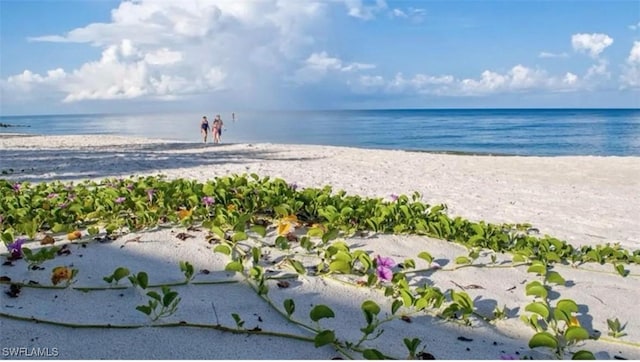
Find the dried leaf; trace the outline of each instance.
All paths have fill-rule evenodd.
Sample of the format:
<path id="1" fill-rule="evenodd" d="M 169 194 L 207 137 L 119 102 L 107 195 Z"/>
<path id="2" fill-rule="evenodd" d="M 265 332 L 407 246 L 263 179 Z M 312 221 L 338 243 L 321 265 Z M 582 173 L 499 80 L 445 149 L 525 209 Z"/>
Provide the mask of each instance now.
<path id="1" fill-rule="evenodd" d="M 290 285 L 290 283 L 286 281 L 282 280 L 277 282 L 277 286 L 280 288 L 288 288 Z"/>
<path id="2" fill-rule="evenodd" d="M 11 280 L 11 278 L 7 276 L 0 276 L 0 282 L 10 282 Z"/>
<path id="3" fill-rule="evenodd" d="M 297 242 L 299 241 L 297 236 L 292 232 L 290 232 L 286 235 L 286 239 L 291 242 Z"/>
<path id="4" fill-rule="evenodd" d="M 176 239 L 177 238 L 184 241 L 185 240 L 189 238 L 196 238 L 194 237 L 196 236 L 185 233 L 180 233 L 176 235 Z"/>
<path id="5" fill-rule="evenodd" d="M 82 237 L 82 235 L 81 231 L 77 230 L 72 232 L 71 232 L 67 234 L 67 239 L 71 241 L 78 239 Z"/>
<path id="6" fill-rule="evenodd" d="M 55 239 L 51 236 L 50 235 L 47 235 L 41 240 L 40 244 L 43 245 L 50 245 L 55 243 Z"/>
<path id="7" fill-rule="evenodd" d="M 402 316 L 401 319 L 403 321 L 407 323 L 412 323 L 412 321 L 410 317 L 406 316 Z"/>
<path id="8" fill-rule="evenodd" d="M 63 245 L 56 253 L 59 256 L 65 255 L 69 255 L 71 254 L 71 250 L 68 248 L 68 244 Z"/>

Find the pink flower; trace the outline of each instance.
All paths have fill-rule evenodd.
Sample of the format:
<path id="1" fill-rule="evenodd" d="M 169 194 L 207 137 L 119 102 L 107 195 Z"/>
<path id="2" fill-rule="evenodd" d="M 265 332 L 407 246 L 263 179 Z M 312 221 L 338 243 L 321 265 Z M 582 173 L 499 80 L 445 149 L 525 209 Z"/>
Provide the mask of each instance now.
<path id="1" fill-rule="evenodd" d="M 154 193 L 155 193 L 155 190 L 153 189 L 148 189 L 146 190 L 149 200 L 149 202 L 152 202 Z"/>
<path id="2" fill-rule="evenodd" d="M 376 265 L 376 271 L 377 277 L 381 280 L 389 281 L 393 278 L 393 273 L 391 269 L 395 266 L 393 259 L 386 257 L 382 257 L 379 255 L 375 257 Z"/>
<path id="3" fill-rule="evenodd" d="M 214 198 L 210 196 L 204 196 L 202 199 L 203 204 L 208 207 L 214 203 Z"/>
<path id="4" fill-rule="evenodd" d="M 125 197 L 119 197 L 115 199 L 115 203 L 119 204 L 123 203 L 126 199 Z"/>
<path id="5" fill-rule="evenodd" d="M 56 198 L 59 195 L 56 193 L 49 193 L 47 196 L 48 199 Z"/>
<path id="6" fill-rule="evenodd" d="M 399 196 L 395 194 L 391 194 L 390 196 L 391 200 L 395 202 L 395 200 L 396 202 Z"/>
<path id="7" fill-rule="evenodd" d="M 21 188 L 21 184 L 17 183 L 14 183 L 13 186 L 13 190 L 16 192 L 20 192 Z"/>

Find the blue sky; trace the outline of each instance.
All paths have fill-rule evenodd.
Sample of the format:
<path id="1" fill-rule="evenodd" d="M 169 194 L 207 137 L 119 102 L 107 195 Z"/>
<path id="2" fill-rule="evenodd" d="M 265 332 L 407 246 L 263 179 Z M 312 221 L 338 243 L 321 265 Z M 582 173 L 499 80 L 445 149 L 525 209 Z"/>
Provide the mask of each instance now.
<path id="1" fill-rule="evenodd" d="M 640 1 L 513 1 L 271 0 L 242 1 L 220 0 L 152 0 L 118 1 L 111 0 L 61 1 L 0 0 L 0 82 L 2 115 L 19 114 L 156 111 L 194 111 L 200 109 L 278 109 L 506 107 L 640 107 Z"/>

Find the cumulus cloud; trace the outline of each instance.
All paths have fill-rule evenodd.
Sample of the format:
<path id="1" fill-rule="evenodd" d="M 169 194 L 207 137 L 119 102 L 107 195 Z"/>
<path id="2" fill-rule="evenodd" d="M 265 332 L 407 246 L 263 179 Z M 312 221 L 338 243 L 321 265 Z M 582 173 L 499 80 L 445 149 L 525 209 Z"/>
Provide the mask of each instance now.
<path id="1" fill-rule="evenodd" d="M 626 63 L 620 76 L 621 86 L 624 88 L 628 87 L 635 88 L 640 88 L 640 41 L 635 41 L 626 60 Z"/>
<path id="2" fill-rule="evenodd" d="M 608 47 L 613 43 L 613 38 L 612 38 L 605 34 L 599 33 L 594 33 L 590 34 L 584 33 L 577 34 L 573 34 L 571 40 L 573 49 L 579 52 L 583 52 L 589 54 L 591 57 L 596 58 Z"/>
<path id="3" fill-rule="evenodd" d="M 304 61 L 304 65 L 295 72 L 294 82 L 299 83 L 311 83 L 319 81 L 325 77 L 329 72 L 344 73 L 353 72 L 375 68 L 375 65 L 371 64 L 355 62 L 347 63 L 338 58 L 329 56 L 326 51 L 313 53 Z"/>
<path id="4" fill-rule="evenodd" d="M 485 69 L 478 78 L 457 78 L 452 75 L 441 75 L 437 76 L 418 73 L 411 77 L 406 77 L 401 73 L 397 73 L 393 78 L 386 80 L 380 76 L 363 75 L 359 79 L 359 84 L 351 88 L 362 93 L 374 91 L 390 93 L 412 93 L 447 96 L 478 96 L 507 93 L 512 92 L 545 91 L 562 92 L 576 90 L 580 87 L 581 79 L 575 74 L 568 72 L 562 76 L 549 76 L 545 70 L 534 69 L 521 65 L 516 65 L 506 72 L 501 73 Z"/>
<path id="5" fill-rule="evenodd" d="M 223 89 L 243 94 L 263 94 L 260 88 L 271 88 L 287 71 L 287 66 L 299 62 L 315 44 L 314 30 L 320 27 L 326 3 L 322 1 L 272 0 L 237 2 L 222 0 L 172 2 L 160 0 L 123 1 L 112 13 L 110 22 L 90 24 L 65 33 L 30 37 L 31 42 L 84 43 L 102 50 L 100 58 L 86 63 L 75 69 L 61 69 L 41 75 L 28 70 L 1 83 L 12 90 L 54 92 L 67 102 L 102 99 L 126 99 L 144 97 L 174 99 L 183 96 L 213 92 Z M 346 64 L 355 69 L 366 65 Z M 255 79 L 261 79 L 257 85 Z"/>
<path id="6" fill-rule="evenodd" d="M 357 18 L 364 20 L 370 20 L 375 19 L 378 13 L 388 8 L 385 0 L 343 0 L 348 10 L 348 15 Z"/>

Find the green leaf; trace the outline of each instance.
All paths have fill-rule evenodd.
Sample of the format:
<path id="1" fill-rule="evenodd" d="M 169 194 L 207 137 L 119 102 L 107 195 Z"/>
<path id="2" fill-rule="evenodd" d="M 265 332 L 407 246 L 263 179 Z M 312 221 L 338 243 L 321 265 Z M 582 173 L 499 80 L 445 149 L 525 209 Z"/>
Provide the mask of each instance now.
<path id="1" fill-rule="evenodd" d="M 254 225 L 249 229 L 252 231 L 256 233 L 262 237 L 265 237 L 266 235 L 266 229 L 264 226 L 260 225 Z"/>
<path id="2" fill-rule="evenodd" d="M 97 227 L 93 226 L 87 229 L 88 234 L 93 236 L 99 233 L 99 229 Z"/>
<path id="3" fill-rule="evenodd" d="M 231 239 L 232 239 L 233 242 L 243 241 L 248 239 L 248 235 L 244 232 L 242 231 L 241 231 L 234 233 L 234 234 Z"/>
<path id="4" fill-rule="evenodd" d="M 578 306 L 573 300 L 569 299 L 563 299 L 558 301 L 556 305 L 556 309 L 562 310 L 568 313 L 569 314 L 573 313 L 577 313 L 579 310 Z"/>
<path id="5" fill-rule="evenodd" d="M 242 263 L 239 261 L 231 261 L 225 266 L 225 270 L 227 271 L 242 272 L 244 269 Z"/>
<path id="6" fill-rule="evenodd" d="M 539 302 L 535 302 L 528 304 L 525 308 L 525 310 L 529 312 L 535 313 L 541 316 L 546 320 L 547 320 L 550 314 L 549 308 L 546 304 Z"/>
<path id="7" fill-rule="evenodd" d="M 174 300 L 178 297 L 178 293 L 174 291 L 171 291 L 163 295 L 162 302 L 164 307 L 169 307 Z"/>
<path id="8" fill-rule="evenodd" d="M 158 293 L 154 291 L 149 291 L 147 294 L 147 296 L 158 301 L 161 301 L 162 298 L 159 293 Z"/>
<path id="9" fill-rule="evenodd" d="M 407 290 L 403 289 L 400 290 L 400 295 L 404 306 L 407 307 L 409 307 L 413 305 L 413 297 Z"/>
<path id="10" fill-rule="evenodd" d="M 547 290 L 541 283 L 537 281 L 534 281 L 526 285 L 526 295 L 533 295 L 544 299 L 546 298 L 548 294 Z"/>
<path id="11" fill-rule="evenodd" d="M 581 350 L 573 354 L 572 359 L 573 360 L 596 360 L 596 358 L 591 351 Z"/>
<path id="12" fill-rule="evenodd" d="M 366 301 L 362 303 L 361 308 L 363 311 L 367 311 L 377 316 L 380 312 L 380 308 L 376 302 L 370 300 L 366 300 Z"/>
<path id="13" fill-rule="evenodd" d="M 276 211 L 277 216 L 284 217 L 288 216 L 289 214 L 287 205 L 283 204 L 284 205 L 276 206 L 274 208 L 275 213 Z"/>
<path id="14" fill-rule="evenodd" d="M 212 226 L 210 230 L 217 236 L 222 240 L 225 240 L 225 233 L 222 229 L 217 226 Z"/>
<path id="15" fill-rule="evenodd" d="M 118 281 L 130 275 L 130 273 L 129 269 L 123 267 L 119 267 L 114 271 L 113 275 L 112 275 L 115 280 Z"/>
<path id="16" fill-rule="evenodd" d="M 331 330 L 322 330 L 324 331 L 320 331 L 315 337 L 314 340 L 314 344 L 316 348 L 332 343 L 335 341 L 335 335 L 333 331 Z"/>
<path id="17" fill-rule="evenodd" d="M 392 315 L 396 315 L 395 314 L 398 310 L 403 304 L 403 302 L 399 300 L 394 300 L 392 304 L 391 309 Z"/>
<path id="18" fill-rule="evenodd" d="M 549 283 L 553 283 L 559 285 L 565 285 L 566 283 L 565 279 L 557 272 L 553 271 L 549 271 L 547 274 L 546 278 Z"/>
<path id="19" fill-rule="evenodd" d="M 368 360 L 384 360 L 386 359 L 384 355 L 380 352 L 378 350 L 372 349 L 365 349 L 362 353 L 364 358 Z"/>
<path id="20" fill-rule="evenodd" d="M 219 244 L 212 250 L 215 252 L 222 253 L 226 255 L 230 255 L 232 251 L 231 247 L 229 245 L 225 244 Z"/>
<path id="21" fill-rule="evenodd" d="M 552 348 L 557 348 L 558 344 L 558 341 L 556 337 L 547 332 L 539 332 L 532 337 L 529 342 L 529 348 L 545 347 Z"/>
<path id="22" fill-rule="evenodd" d="M 418 253 L 418 258 L 420 258 L 424 260 L 428 263 L 430 264 L 432 263 L 434 259 L 432 255 L 425 251 Z"/>
<path id="23" fill-rule="evenodd" d="M 289 317 L 294 313 L 295 309 L 295 304 L 293 300 L 291 299 L 288 299 L 284 300 L 283 304 L 286 312 Z"/>
<path id="24" fill-rule="evenodd" d="M 288 261 L 290 264 L 298 274 L 304 275 L 306 272 L 306 270 L 301 262 L 298 261 L 293 259 L 288 259 Z"/>
<path id="25" fill-rule="evenodd" d="M 253 262 L 254 264 L 258 264 L 261 254 L 261 249 L 257 247 L 252 247 L 251 251 L 252 255 Z"/>
<path id="26" fill-rule="evenodd" d="M 615 267 L 615 269 L 618 273 L 620 275 L 624 277 L 625 277 L 629 274 L 629 270 L 626 270 L 622 264 L 616 264 Z"/>
<path id="27" fill-rule="evenodd" d="M 140 305 L 136 307 L 136 311 L 137 310 L 147 315 L 150 315 L 152 311 L 151 307 L 144 305 Z"/>
<path id="28" fill-rule="evenodd" d="M 139 272 L 136 279 L 137 279 L 137 283 L 142 289 L 146 289 L 148 285 L 148 276 L 146 272 Z"/>
<path id="29" fill-rule="evenodd" d="M 351 268 L 349 263 L 343 260 L 335 260 L 331 262 L 329 266 L 329 270 L 333 272 L 339 272 L 344 274 L 348 274 L 351 272 Z"/>
<path id="30" fill-rule="evenodd" d="M 316 322 L 321 319 L 326 318 L 334 318 L 335 316 L 334 312 L 327 306 L 325 305 L 316 305 L 310 312 L 310 316 L 311 320 Z"/>
<path id="31" fill-rule="evenodd" d="M 460 256 L 456 258 L 455 261 L 456 264 L 470 264 L 471 262 L 471 261 L 468 257 L 464 256 Z"/>
<path id="32" fill-rule="evenodd" d="M 535 273 L 542 276 L 545 276 L 547 272 L 547 269 L 545 265 L 541 264 L 532 264 L 527 270 L 527 272 L 531 273 Z"/>
<path id="33" fill-rule="evenodd" d="M 584 340 L 589 339 L 589 334 L 587 330 L 585 328 L 577 326 L 570 326 L 565 332 L 564 336 L 567 341 L 573 341 Z"/>

